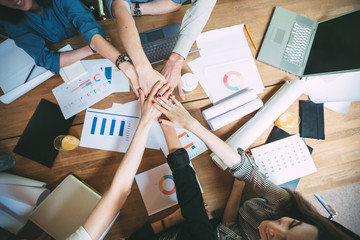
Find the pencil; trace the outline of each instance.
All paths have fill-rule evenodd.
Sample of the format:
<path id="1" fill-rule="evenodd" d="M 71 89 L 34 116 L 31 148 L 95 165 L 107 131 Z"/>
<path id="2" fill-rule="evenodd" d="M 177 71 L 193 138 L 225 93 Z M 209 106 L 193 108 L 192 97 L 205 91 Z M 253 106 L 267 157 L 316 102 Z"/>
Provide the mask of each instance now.
<path id="1" fill-rule="evenodd" d="M 256 51 L 257 49 L 257 48 L 251 35 L 246 25 L 244 24 L 246 31 L 248 34 L 253 45 L 255 49 Z"/>
<path id="2" fill-rule="evenodd" d="M 26 79 L 24 83 L 26 83 L 29 79 L 33 71 L 36 66 L 36 64 L 34 64 Z"/>

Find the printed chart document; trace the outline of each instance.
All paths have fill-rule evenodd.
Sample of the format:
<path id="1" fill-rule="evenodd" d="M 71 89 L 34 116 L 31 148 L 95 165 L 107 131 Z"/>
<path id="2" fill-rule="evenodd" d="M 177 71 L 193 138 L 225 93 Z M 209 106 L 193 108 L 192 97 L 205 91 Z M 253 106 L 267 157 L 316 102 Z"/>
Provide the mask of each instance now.
<path id="1" fill-rule="evenodd" d="M 211 100 L 214 104 L 224 99 L 245 88 L 254 89 L 257 94 L 262 93 L 264 87 L 248 44 L 244 35 L 243 24 L 230 27 L 205 32 L 200 35 L 196 41 L 200 52 L 200 58 L 188 63 L 191 69 L 198 78 L 200 83 Z"/>
<path id="2" fill-rule="evenodd" d="M 64 83 L 57 87 L 52 90 L 54 95 L 57 100 L 65 119 L 67 119 L 89 107 L 108 96 L 112 93 L 111 88 L 108 82 L 105 78 L 101 73 L 94 73 L 96 74 L 89 75 L 89 74 L 79 80 L 73 82 L 69 84 Z"/>
<path id="3" fill-rule="evenodd" d="M 87 110 L 81 135 L 80 146 L 98 149 L 121 152 L 126 152 L 130 144 L 135 132 L 137 126 L 139 122 L 139 117 L 120 114 L 116 112 L 112 112 L 104 110 L 93 109 L 89 108 Z"/>
<path id="4" fill-rule="evenodd" d="M 93 73 L 93 75 L 97 73 L 102 73 L 105 77 L 110 85 L 113 93 L 118 92 L 129 92 L 130 88 L 128 79 L 123 72 L 116 67 L 110 60 L 106 59 L 96 59 L 94 60 L 82 60 L 81 62 L 87 71 Z"/>
<path id="5" fill-rule="evenodd" d="M 294 135 L 256 148 L 251 149 L 255 161 L 260 170 L 265 176 L 278 185 L 288 182 L 315 172 L 317 171 L 309 151 L 303 140 L 298 135 Z"/>
<path id="6" fill-rule="evenodd" d="M 166 162 L 165 164 L 159 166 L 139 174 L 135 176 L 135 179 L 139 188 L 142 197 L 149 216 L 163 210 L 168 208 L 177 204 L 178 202 L 176 194 L 176 189 L 174 181 L 171 170 Z M 203 191 L 198 180 L 198 182 L 202 193 Z M 193 167 L 191 163 L 189 164 Z"/>
<path id="7" fill-rule="evenodd" d="M 191 159 L 192 159 L 199 155 L 207 150 L 207 148 L 204 142 L 199 139 L 196 135 L 185 129 L 181 128 L 175 128 L 177 134 L 181 144 L 186 151 L 188 152 L 190 160 Z M 169 155 L 168 149 L 165 138 L 161 130 L 160 137 L 161 135 L 160 141 L 160 145 L 161 149 L 165 156 Z"/>
<path id="8" fill-rule="evenodd" d="M 0 86 L 5 94 L 0 97 L 0 101 L 6 104 L 8 104 L 26 93 L 48 79 L 54 75 L 54 73 L 42 67 L 37 66 L 33 69 L 35 63 L 33 59 L 22 49 L 16 46 L 15 41 L 8 39 L 0 44 L 0 73 L 1 71 Z M 25 84 L 25 80 L 29 75 L 29 79 Z"/>

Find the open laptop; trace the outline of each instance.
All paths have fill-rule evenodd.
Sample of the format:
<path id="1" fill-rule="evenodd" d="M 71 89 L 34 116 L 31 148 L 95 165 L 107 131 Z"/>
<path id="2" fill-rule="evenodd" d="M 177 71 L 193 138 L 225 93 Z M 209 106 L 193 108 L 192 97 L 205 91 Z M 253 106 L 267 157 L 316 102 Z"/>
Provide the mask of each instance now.
<path id="1" fill-rule="evenodd" d="M 324 21 L 319 23 L 313 20 L 280 7 L 276 7 L 258 55 L 256 59 L 295 75 L 299 76 L 316 75 L 328 73 L 352 71 L 360 70 L 360 33 L 359 29 L 360 17 L 360 10 L 355 11 Z"/>
<path id="2" fill-rule="evenodd" d="M 144 32 L 139 34 L 142 46 L 146 55 L 151 63 L 154 64 L 168 59 L 174 48 L 179 35 L 180 29 L 180 24 L 178 23 L 167 25 L 159 28 Z"/>

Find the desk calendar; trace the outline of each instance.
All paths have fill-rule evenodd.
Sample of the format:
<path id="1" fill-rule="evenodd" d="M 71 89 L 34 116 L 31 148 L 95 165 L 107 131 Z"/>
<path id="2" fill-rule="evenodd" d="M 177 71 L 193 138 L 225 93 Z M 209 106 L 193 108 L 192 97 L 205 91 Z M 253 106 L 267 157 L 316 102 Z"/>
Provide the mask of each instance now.
<path id="1" fill-rule="evenodd" d="M 278 185 L 282 184 L 315 172 L 316 172 L 316 167 L 309 152 L 309 151 L 304 142 L 297 134 L 259 147 L 251 149 L 254 159 L 260 170 L 265 176 Z"/>

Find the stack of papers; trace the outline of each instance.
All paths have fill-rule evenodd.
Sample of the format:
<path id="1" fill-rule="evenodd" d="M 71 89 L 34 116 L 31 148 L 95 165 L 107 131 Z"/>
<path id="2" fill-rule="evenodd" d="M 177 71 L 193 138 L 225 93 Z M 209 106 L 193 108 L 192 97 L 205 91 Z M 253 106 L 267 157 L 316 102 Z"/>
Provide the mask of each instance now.
<path id="1" fill-rule="evenodd" d="M 243 24 L 230 27 L 224 28 L 202 33 L 197 40 L 197 45 L 200 49 L 200 58 L 189 63 L 190 68 L 196 76 L 212 103 L 214 104 L 246 88 L 255 90 L 256 93 L 262 93 L 264 87 L 248 44 L 244 35 Z"/>
<path id="2" fill-rule="evenodd" d="M 2 172 L 0 174 L 0 227 L 7 230 L 13 234 L 17 234 L 25 225 L 30 215 L 36 206 L 37 206 L 47 197 L 50 192 L 46 187 L 45 189 L 46 183 Z"/>

